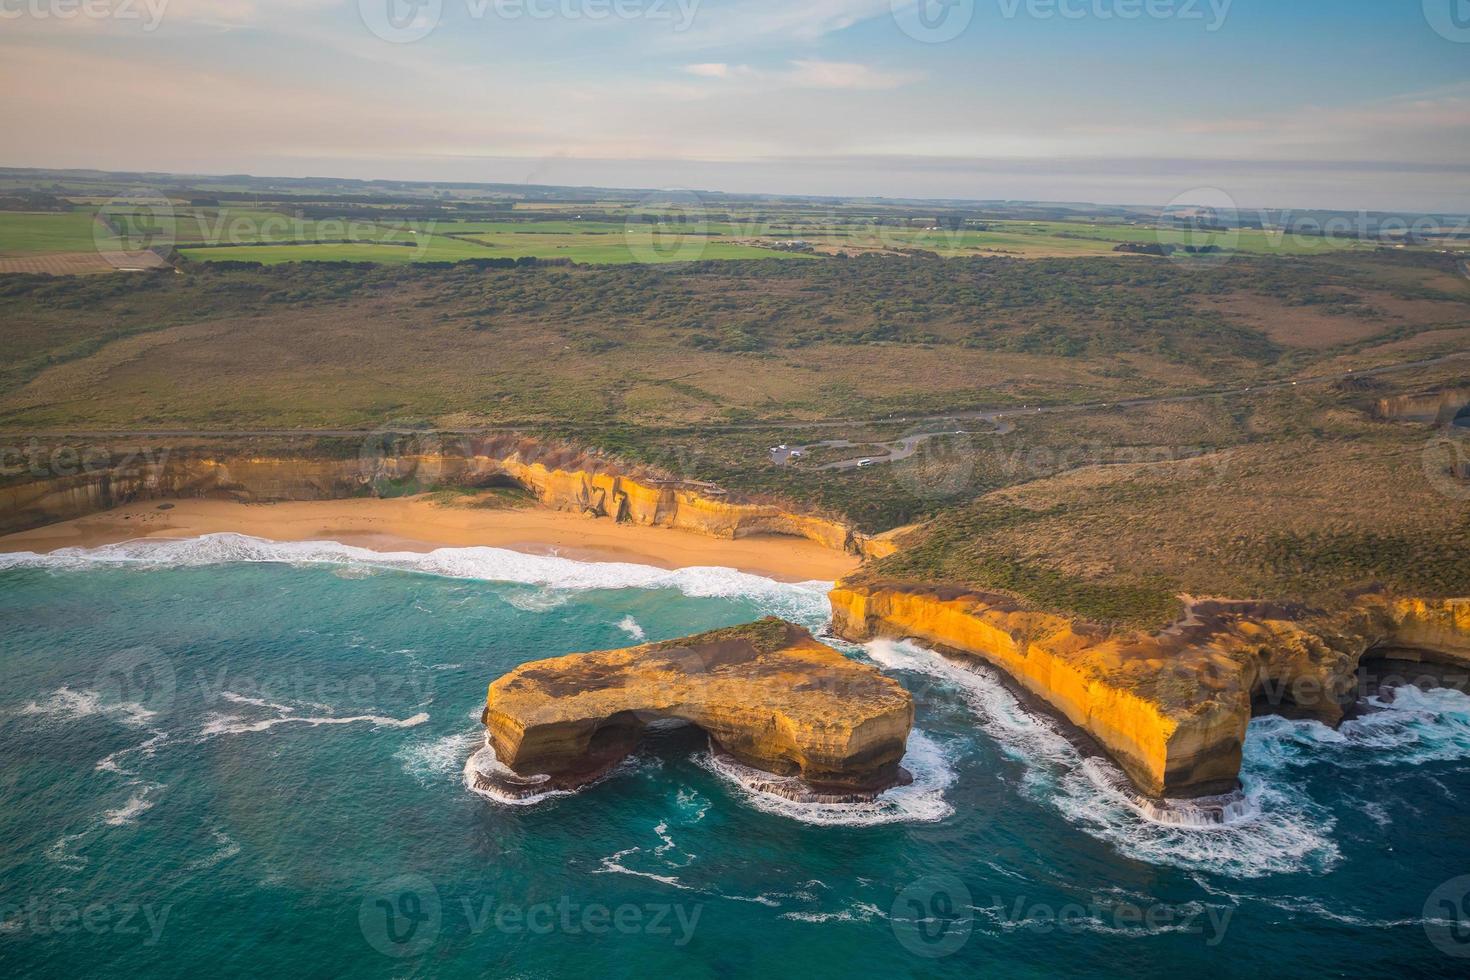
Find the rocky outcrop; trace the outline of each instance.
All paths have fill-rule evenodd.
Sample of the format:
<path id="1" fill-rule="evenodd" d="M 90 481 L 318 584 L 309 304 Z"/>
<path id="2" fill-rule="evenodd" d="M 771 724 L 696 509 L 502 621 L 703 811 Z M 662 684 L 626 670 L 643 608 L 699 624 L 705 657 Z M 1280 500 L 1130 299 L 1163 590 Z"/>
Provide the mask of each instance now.
<path id="1" fill-rule="evenodd" d="M 1463 414 L 1470 403 L 1470 387 L 1458 387 L 1441 391 L 1381 398 L 1375 403 L 1374 416 L 1384 420 L 1436 424 L 1450 423 Z"/>
<path id="2" fill-rule="evenodd" d="M 510 436 L 445 440 L 416 439 L 407 445 L 367 440 L 356 454 L 337 457 L 316 454 L 134 451 L 112 460 L 77 462 L 59 476 L 49 464 L 36 479 L 18 479 L 0 487 L 0 534 L 83 516 L 136 500 L 199 497 L 231 498 L 247 502 L 334 499 L 445 486 L 479 486 L 510 482 L 530 490 L 544 506 L 643 525 L 679 528 L 725 538 L 767 534 L 803 537 L 834 549 L 865 555 L 869 539 L 843 521 L 799 512 L 779 504 L 741 498 L 708 483 L 675 479 L 651 469 L 630 467 L 600 456 Z"/>
<path id="3" fill-rule="evenodd" d="M 1148 797 L 1191 798 L 1224 794 L 1236 789 L 1246 727 L 1254 712 L 1281 711 L 1337 723 L 1358 691 L 1360 666 L 1375 655 L 1396 656 L 1408 649 L 1419 659 L 1470 667 L 1470 599 L 1395 600 L 1377 596 L 1363 596 L 1344 612 L 1328 614 L 1248 602 L 1192 601 L 1185 619 L 1158 634 L 1115 634 L 1055 615 L 1023 609 L 1013 598 L 974 591 L 877 583 L 841 585 L 831 593 L 835 632 L 853 641 L 875 637 L 914 638 L 947 653 L 978 658 L 1000 669 L 1024 690 L 1091 737 Z"/>
<path id="4" fill-rule="evenodd" d="M 914 715 L 910 696 L 896 681 L 814 640 L 806 630 L 774 618 L 756 623 L 677 640 L 625 649 L 571 655 L 522 665 L 490 685 L 483 717 L 491 747 L 506 773 L 479 774 L 499 792 L 525 793 L 580 786 L 602 775 L 633 751 L 647 727 L 679 722 L 694 725 L 709 735 L 715 749 L 740 763 L 785 779 L 774 782 L 787 796 L 831 802 L 867 798 L 906 779 L 899 765 Z"/>

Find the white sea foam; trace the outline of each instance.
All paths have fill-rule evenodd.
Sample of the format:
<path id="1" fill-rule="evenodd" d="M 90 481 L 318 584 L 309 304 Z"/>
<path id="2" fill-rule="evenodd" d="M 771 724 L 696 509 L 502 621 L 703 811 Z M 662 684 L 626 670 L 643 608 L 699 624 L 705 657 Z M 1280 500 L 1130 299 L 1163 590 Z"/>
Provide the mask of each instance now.
<path id="1" fill-rule="evenodd" d="M 684 883 L 674 875 L 667 875 L 628 868 L 621 862 L 630 855 L 639 852 L 643 849 L 635 846 L 623 850 L 602 859 L 599 868 L 593 873 L 615 873 L 644 878 L 685 890 L 700 890 Z"/>
<path id="2" fill-rule="evenodd" d="M 463 767 L 463 784 L 469 791 L 499 804 L 511 806 L 530 806 L 552 798 L 573 795 L 573 790 L 548 790 L 523 796 L 516 796 L 502 791 L 494 787 L 493 783 L 482 786 L 478 778 L 482 775 L 516 779 L 529 786 L 546 781 L 545 776 L 539 780 L 534 777 L 519 777 L 499 760 L 488 737 L 484 736 L 480 747 L 467 758 Z"/>
<path id="3" fill-rule="evenodd" d="M 641 643 L 646 640 L 646 632 L 631 614 L 619 621 L 618 627 L 626 633 L 636 642 Z"/>
<path id="4" fill-rule="evenodd" d="M 865 923 L 880 919 L 887 919 L 888 915 L 880 908 L 869 903 L 858 902 L 837 912 L 794 911 L 782 913 L 781 918 L 797 921 L 819 924 L 838 922 L 856 922 Z"/>
<path id="5" fill-rule="evenodd" d="M 1470 695 L 1451 689 L 1422 690 L 1406 685 L 1368 699 L 1369 712 L 1345 722 L 1336 730 L 1317 722 L 1272 716 L 1253 719 L 1245 753 L 1248 766 L 1269 771 L 1283 770 L 1324 761 L 1347 768 L 1402 767 L 1431 762 L 1448 762 L 1470 759 Z"/>
<path id="6" fill-rule="evenodd" d="M 483 744 L 484 736 L 483 729 L 460 732 L 436 739 L 411 743 L 400 749 L 395 755 L 406 772 L 425 785 L 441 781 L 462 771 L 466 759 L 477 745 Z"/>
<path id="7" fill-rule="evenodd" d="M 698 567 L 669 570 L 622 562 L 594 563 L 487 547 L 443 548 L 426 553 L 376 551 L 331 541 L 275 542 L 233 533 L 218 533 L 187 539 L 141 539 L 89 549 L 69 548 L 42 555 L 31 553 L 0 554 L 0 569 L 17 568 L 84 569 L 98 567 L 172 568 L 245 562 L 332 566 L 338 569 L 372 569 L 422 573 L 451 578 L 517 583 L 570 591 L 619 588 L 676 589 L 694 598 L 737 597 L 752 599 L 792 618 L 819 622 L 826 616 L 828 582 L 785 583 L 728 568 Z"/>
<path id="8" fill-rule="evenodd" d="M 165 787 L 160 783 L 135 783 L 136 789 L 124 806 L 104 812 L 104 822 L 110 826 L 124 826 L 136 823 L 138 817 L 154 805 L 149 797 Z"/>
<path id="9" fill-rule="evenodd" d="M 103 716 L 127 725 L 144 726 L 155 717 L 155 712 L 149 710 L 140 704 L 129 702 L 110 704 L 104 703 L 99 693 L 89 690 L 75 690 L 65 686 L 56 690 L 45 702 L 30 702 L 18 709 L 17 714 L 71 722 L 94 716 Z"/>
<path id="10" fill-rule="evenodd" d="M 430 716 L 422 712 L 405 719 L 399 719 L 375 715 L 365 715 L 345 717 L 315 717 L 289 716 L 250 721 L 237 716 L 213 715 L 201 730 L 201 736 L 208 737 L 218 735 L 254 733 L 268 730 L 279 725 L 290 724 L 299 724 L 311 727 L 364 723 L 379 727 L 406 728 L 416 727 L 428 721 Z"/>
<path id="11" fill-rule="evenodd" d="M 1323 871 L 1335 864 L 1341 855 L 1330 836 L 1336 820 L 1301 792 L 1285 785 L 1257 767 L 1248 765 L 1243 772 L 1244 794 L 1224 823 L 1188 819 L 1177 810 L 1152 813 L 1127 789 L 1124 777 L 1106 760 L 1086 757 L 1050 720 L 1025 709 L 994 672 L 980 665 L 969 669 L 910 642 L 877 641 L 866 646 L 868 656 L 885 668 L 919 673 L 942 680 L 962 696 L 984 730 L 1006 756 L 1022 764 L 1022 791 L 1031 799 L 1054 806 L 1066 819 L 1130 857 L 1146 862 L 1244 877 L 1302 871 Z M 1248 748 L 1257 740 L 1254 724 Z"/>
<path id="12" fill-rule="evenodd" d="M 190 863 L 188 867 L 189 871 L 197 871 L 206 870 L 234 857 L 240 853 L 241 846 L 221 830 L 212 830 L 211 834 L 217 845 L 217 849 L 213 852 Z"/>
<path id="13" fill-rule="evenodd" d="M 87 837 L 87 831 L 74 834 L 64 834 L 46 849 L 44 853 L 47 859 L 69 870 L 78 870 L 87 863 L 88 858 L 69 852 L 73 843 Z"/>
<path id="14" fill-rule="evenodd" d="M 169 739 L 168 733 L 160 731 L 154 731 L 151 737 L 137 745 L 126 748 L 110 754 L 97 762 L 93 769 L 97 771 L 110 772 L 118 774 L 131 775 L 132 771 L 122 768 L 120 760 L 134 753 L 141 753 L 151 757 L 155 752 L 158 746 Z"/>
<path id="15" fill-rule="evenodd" d="M 955 772 L 947 761 L 945 748 L 921 731 L 915 730 L 910 733 L 907 752 L 900 764 L 914 776 L 912 784 L 888 789 L 872 801 L 836 804 L 800 802 L 762 791 L 757 787 L 771 781 L 771 774 L 744 766 L 726 757 L 703 751 L 694 757 L 697 763 L 737 787 L 745 800 L 758 809 L 815 825 L 869 826 L 899 822 L 936 822 L 949 816 L 954 810 L 944 797 L 944 791 L 954 782 Z"/>

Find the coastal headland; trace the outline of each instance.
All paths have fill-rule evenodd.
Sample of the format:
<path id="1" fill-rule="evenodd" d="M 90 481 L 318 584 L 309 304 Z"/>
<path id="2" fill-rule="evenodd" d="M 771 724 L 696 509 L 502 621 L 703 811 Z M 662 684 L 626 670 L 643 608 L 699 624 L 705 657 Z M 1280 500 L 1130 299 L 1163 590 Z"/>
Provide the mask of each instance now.
<path id="1" fill-rule="evenodd" d="M 1236 790 L 1246 726 L 1255 714 L 1278 711 L 1338 724 L 1359 694 L 1361 671 L 1381 659 L 1470 669 L 1470 600 L 1367 589 L 1326 607 L 1300 602 L 1182 597 L 1182 615 L 1162 628 L 1125 627 L 1048 609 L 1012 594 L 939 580 L 882 578 L 879 560 L 915 546 L 915 531 L 869 536 L 841 518 L 779 500 L 754 498 L 573 448 L 509 435 L 467 441 L 462 451 L 437 453 L 380 451 L 349 456 L 202 451 L 174 454 L 149 466 L 114 467 L 40 480 L 14 480 L 0 487 L 0 550 L 50 550 L 144 537 L 184 537 L 229 530 L 279 540 L 332 539 L 386 550 L 485 545 L 586 560 L 732 567 L 790 581 L 837 581 L 831 596 L 834 632 L 845 639 L 912 638 L 943 652 L 989 664 L 1029 697 L 1083 734 L 1149 798 L 1201 798 Z M 782 766 L 753 749 L 742 754 L 779 773 Z M 522 750 L 507 735 L 503 746 L 515 761 Z"/>

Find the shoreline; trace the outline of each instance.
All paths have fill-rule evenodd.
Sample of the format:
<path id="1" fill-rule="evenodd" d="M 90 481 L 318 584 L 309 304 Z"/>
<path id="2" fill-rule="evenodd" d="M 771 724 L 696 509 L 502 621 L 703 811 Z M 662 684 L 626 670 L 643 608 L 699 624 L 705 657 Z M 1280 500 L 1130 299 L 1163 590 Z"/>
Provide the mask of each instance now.
<path id="1" fill-rule="evenodd" d="M 439 504 L 425 496 L 386 499 L 358 498 L 340 500 L 258 503 L 197 499 L 138 502 L 82 517 L 0 537 L 0 553 L 27 552 L 47 553 L 64 548 L 91 548 L 143 538 L 190 538 L 213 533 L 237 533 L 280 542 L 327 540 L 377 550 L 425 552 L 444 547 L 495 547 L 535 555 L 551 555 L 587 562 L 624 562 L 673 569 L 702 566 L 730 568 L 784 582 L 836 581 L 856 570 L 862 559 L 800 538 L 768 535 L 726 540 L 679 529 L 633 525 L 535 506 L 490 508 Z"/>

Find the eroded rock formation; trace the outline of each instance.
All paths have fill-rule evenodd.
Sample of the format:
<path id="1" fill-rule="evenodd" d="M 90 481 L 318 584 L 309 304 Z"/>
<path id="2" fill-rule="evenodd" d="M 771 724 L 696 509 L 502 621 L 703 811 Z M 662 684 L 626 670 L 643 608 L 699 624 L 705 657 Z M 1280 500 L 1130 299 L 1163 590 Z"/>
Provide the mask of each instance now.
<path id="1" fill-rule="evenodd" d="M 647 726 L 679 721 L 694 725 L 709 735 L 715 748 L 745 765 L 779 776 L 800 776 L 800 783 L 783 783 L 789 796 L 826 801 L 867 798 L 906 779 L 899 765 L 913 718 L 912 698 L 895 680 L 816 641 L 806 630 L 775 618 L 678 640 L 624 649 L 571 655 L 522 665 L 491 684 L 482 718 L 497 758 L 509 774 L 481 774 L 503 792 L 575 787 L 596 779 L 633 751 Z"/>
<path id="2" fill-rule="evenodd" d="M 878 583 L 840 586 L 831 593 L 835 631 L 846 638 L 911 637 L 946 652 L 979 658 L 995 667 L 1091 737 L 1149 797 L 1186 798 L 1219 795 L 1236 789 L 1246 726 L 1255 711 L 1282 710 L 1336 724 L 1357 693 L 1359 666 L 1374 655 L 1405 657 L 1470 668 L 1470 599 L 1398 600 L 1368 595 L 1340 614 L 1322 614 L 1253 602 L 1192 601 L 1186 619 L 1163 632 L 1113 634 L 1055 615 L 1023 609 L 1011 598 L 965 590 Z"/>

